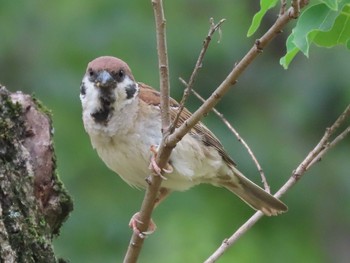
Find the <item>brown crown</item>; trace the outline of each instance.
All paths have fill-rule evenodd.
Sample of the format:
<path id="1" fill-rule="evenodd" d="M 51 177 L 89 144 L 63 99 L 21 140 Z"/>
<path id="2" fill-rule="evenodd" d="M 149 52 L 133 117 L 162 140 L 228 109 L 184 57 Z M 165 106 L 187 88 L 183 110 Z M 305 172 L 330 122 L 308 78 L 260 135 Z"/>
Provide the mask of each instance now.
<path id="1" fill-rule="evenodd" d="M 118 58 L 110 56 L 102 56 L 93 60 L 88 64 L 87 69 L 86 71 L 90 70 L 90 69 L 94 71 L 100 71 L 105 70 L 109 72 L 117 72 L 121 69 L 132 79 L 134 80 L 131 70 L 127 64 L 122 60 Z"/>

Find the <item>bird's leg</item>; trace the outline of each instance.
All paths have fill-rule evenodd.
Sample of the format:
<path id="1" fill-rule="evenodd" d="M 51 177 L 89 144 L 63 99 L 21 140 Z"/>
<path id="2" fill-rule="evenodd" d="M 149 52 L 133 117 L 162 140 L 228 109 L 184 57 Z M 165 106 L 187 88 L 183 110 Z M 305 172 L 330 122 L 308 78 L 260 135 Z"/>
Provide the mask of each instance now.
<path id="1" fill-rule="evenodd" d="M 156 230 L 156 226 L 152 219 L 150 221 L 147 231 L 142 232 L 138 229 L 137 224 L 144 224 L 142 223 L 144 222 L 140 221 L 139 216 L 140 212 L 136 212 L 132 217 L 129 222 L 129 226 L 133 231 L 135 233 L 141 238 L 145 238 Z"/>
<path id="2" fill-rule="evenodd" d="M 165 168 L 161 169 L 156 162 L 156 158 L 158 153 L 155 145 L 151 145 L 150 150 L 152 154 L 150 164 L 149 169 L 153 169 L 155 173 L 159 176 L 164 180 L 167 180 L 167 178 L 162 175 L 162 171 L 163 171 L 168 174 L 172 173 L 173 172 L 173 168 L 168 162 Z"/>
<path id="3" fill-rule="evenodd" d="M 140 238 L 145 238 L 149 235 L 153 233 L 156 229 L 156 225 L 152 219 L 151 220 L 147 229 L 147 231 L 143 232 L 142 232 L 138 229 L 137 224 L 143 224 L 143 223 L 139 218 L 139 213 L 141 212 L 138 212 L 134 214 L 130 220 L 129 225 L 129 226 L 134 232 L 134 233 L 138 234 Z M 170 194 L 170 190 L 165 188 L 161 188 L 159 191 L 158 196 L 155 201 L 155 207 L 156 207 Z"/>
<path id="4" fill-rule="evenodd" d="M 169 189 L 165 188 L 160 188 L 158 195 L 158 196 L 155 201 L 155 208 L 172 192 Z"/>
<path id="5" fill-rule="evenodd" d="M 129 227 L 133 229 L 134 233 L 138 234 L 140 238 L 144 238 L 153 233 L 156 229 L 156 225 L 151 218 L 150 222 L 146 232 L 142 232 L 138 229 L 137 224 L 143 224 L 143 223 L 139 218 L 139 213 L 141 212 L 137 212 L 131 218 L 129 223 Z M 163 180 L 167 180 L 167 178 L 162 175 L 162 171 L 166 173 L 171 173 L 173 172 L 173 168 L 168 162 L 165 168 L 161 169 L 156 162 L 156 158 L 158 153 L 157 151 L 157 147 L 155 145 L 151 145 L 150 150 L 152 154 L 149 169 L 153 169 L 153 170 L 157 176 L 160 176 Z M 156 198 L 154 206 L 157 207 L 161 202 L 163 200 L 169 195 L 170 192 L 171 191 L 165 188 L 160 188 L 157 198 Z"/>

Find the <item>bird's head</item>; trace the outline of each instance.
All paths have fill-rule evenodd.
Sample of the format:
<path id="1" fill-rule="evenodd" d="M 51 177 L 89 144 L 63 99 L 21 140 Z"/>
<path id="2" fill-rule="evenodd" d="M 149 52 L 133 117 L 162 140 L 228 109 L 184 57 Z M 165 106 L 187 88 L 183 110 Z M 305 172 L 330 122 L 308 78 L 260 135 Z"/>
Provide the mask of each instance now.
<path id="1" fill-rule="evenodd" d="M 134 118 L 137 107 L 137 99 L 139 91 L 139 87 L 134 78 L 128 65 L 120 59 L 108 56 L 103 56 L 92 60 L 88 65 L 80 87 L 80 98 L 83 109 L 83 117 L 85 128 L 89 133 L 94 132 L 100 133 L 101 131 L 105 133 L 111 134 L 121 129 Z"/>
<path id="2" fill-rule="evenodd" d="M 125 62 L 117 58 L 109 56 L 103 56 L 92 60 L 88 65 L 80 87 L 80 97 L 83 108 L 83 113 L 85 118 L 91 118 L 96 123 L 106 126 L 116 113 L 122 111 L 136 99 L 138 92 L 138 85 L 136 83 L 129 67 Z"/>

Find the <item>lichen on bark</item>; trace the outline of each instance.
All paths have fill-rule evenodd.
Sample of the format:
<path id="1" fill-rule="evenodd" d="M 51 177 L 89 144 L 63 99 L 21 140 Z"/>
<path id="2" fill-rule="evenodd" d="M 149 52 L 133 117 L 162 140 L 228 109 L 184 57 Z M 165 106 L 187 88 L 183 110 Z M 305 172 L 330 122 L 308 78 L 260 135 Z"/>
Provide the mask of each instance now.
<path id="1" fill-rule="evenodd" d="M 33 262 L 38 263 L 65 262 L 55 257 L 52 245 L 52 238 L 59 233 L 59 229 L 73 208 L 72 200 L 64 188 L 57 175 L 56 162 L 52 140 L 52 128 L 50 116 L 38 106 L 38 102 L 29 96 L 22 93 L 9 93 L 6 88 L 0 85 L 0 262 L 10 263 L 15 262 Z"/>

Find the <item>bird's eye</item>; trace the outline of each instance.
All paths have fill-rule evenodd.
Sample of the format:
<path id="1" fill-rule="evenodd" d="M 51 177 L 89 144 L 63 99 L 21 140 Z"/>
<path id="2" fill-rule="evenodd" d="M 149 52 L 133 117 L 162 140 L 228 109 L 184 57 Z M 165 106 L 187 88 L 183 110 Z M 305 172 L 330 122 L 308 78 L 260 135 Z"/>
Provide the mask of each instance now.
<path id="1" fill-rule="evenodd" d="M 125 76 L 125 74 L 124 70 L 120 69 L 120 70 L 114 73 L 115 80 L 118 82 L 124 81 L 123 80 Z"/>
<path id="2" fill-rule="evenodd" d="M 90 79 L 94 79 L 96 75 L 94 71 L 90 68 L 89 70 L 88 68 L 88 75 Z"/>

